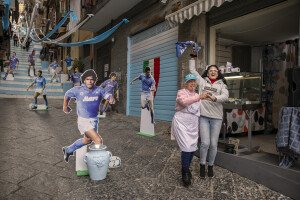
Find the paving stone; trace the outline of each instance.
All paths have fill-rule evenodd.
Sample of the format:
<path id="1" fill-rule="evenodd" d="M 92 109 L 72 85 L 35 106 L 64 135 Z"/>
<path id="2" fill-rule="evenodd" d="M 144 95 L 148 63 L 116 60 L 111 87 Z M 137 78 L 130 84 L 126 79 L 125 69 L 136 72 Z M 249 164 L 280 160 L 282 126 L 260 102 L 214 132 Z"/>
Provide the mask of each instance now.
<path id="1" fill-rule="evenodd" d="M 217 200 L 224 200 L 236 199 L 236 195 L 235 194 L 233 181 L 231 178 L 227 177 L 228 178 L 214 178 L 212 179 L 213 189 L 213 198 Z"/>
<path id="2" fill-rule="evenodd" d="M 16 184 L 11 183 L 4 181 L 0 180 L 0 199 L 3 198 L 13 192 L 17 191 L 17 190 L 21 188 Z"/>
<path id="3" fill-rule="evenodd" d="M 21 188 L 21 189 L 14 193 L 14 195 L 17 195 L 13 197 L 15 198 L 19 198 L 20 196 L 20 199 L 37 200 L 41 200 L 39 199 L 48 200 L 53 199 L 54 197 L 47 194 L 36 191 L 26 188 Z"/>
<path id="4" fill-rule="evenodd" d="M 75 156 L 70 157 L 69 163 L 64 162 L 61 148 L 70 144 L 82 137 L 77 128 L 76 104 L 72 104 L 73 110 L 68 116 L 62 110 L 62 100 L 49 100 L 51 110 L 45 113 L 39 112 L 26 111 L 25 107 L 33 101 L 29 99 L 0 99 L 0 130 L 1 134 L 0 143 L 0 150 L 1 154 L 0 161 L 0 199 L 22 200 L 27 199 L 121 199 L 147 199 L 151 200 L 158 199 L 200 199 L 288 199 L 289 198 L 258 184 L 217 166 L 214 167 L 215 179 L 199 179 L 199 159 L 194 157 L 190 167 L 193 177 L 191 186 L 187 188 L 182 185 L 181 174 L 181 153 L 176 141 L 170 141 L 169 129 L 170 123 L 157 120 L 155 127 L 156 137 L 151 138 L 135 135 L 139 130 L 140 118 L 113 113 L 108 113 L 107 118 L 99 120 L 99 132 L 104 139 L 104 143 L 112 154 L 121 157 L 122 163 L 120 168 L 112 169 L 105 180 L 99 181 L 91 181 L 89 176 L 77 176 L 75 172 Z"/>
<path id="5" fill-rule="evenodd" d="M 40 193 L 45 193 L 49 195 L 54 196 L 59 192 L 59 188 L 58 183 L 64 179 L 60 177 L 53 174 L 50 174 L 42 172 L 41 173 L 25 181 L 20 184 L 23 188 L 24 187 L 37 191 L 42 192 Z"/>
<path id="6" fill-rule="evenodd" d="M 258 185 L 258 186 L 264 197 L 264 199 L 271 200 L 290 200 L 292 199 L 284 195 L 274 191 L 262 185 Z"/>
<path id="7" fill-rule="evenodd" d="M 235 182 L 235 187 L 238 199 L 263 199 L 263 195 L 261 193 L 257 184 L 250 180 L 240 176 L 236 174 L 233 174 L 234 184 Z"/>
<path id="8" fill-rule="evenodd" d="M 26 167 L 22 166 L 18 166 L 18 167 L 13 168 L 9 170 L 5 171 L 1 173 L 0 174 L 0 179 L 9 182 L 14 183 L 16 184 L 26 180 L 40 173 L 39 171 Z"/>

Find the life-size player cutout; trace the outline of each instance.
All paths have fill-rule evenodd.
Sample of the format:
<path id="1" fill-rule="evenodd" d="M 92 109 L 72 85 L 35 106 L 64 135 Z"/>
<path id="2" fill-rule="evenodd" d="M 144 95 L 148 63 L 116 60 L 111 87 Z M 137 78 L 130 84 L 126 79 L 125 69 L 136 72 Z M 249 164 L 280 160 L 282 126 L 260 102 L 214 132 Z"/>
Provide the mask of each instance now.
<path id="1" fill-rule="evenodd" d="M 36 76 L 35 70 L 36 72 L 35 63 L 35 59 L 34 61 L 35 57 L 35 53 L 34 49 L 30 55 L 29 53 L 28 59 L 29 65 L 28 72 L 28 76 L 30 76 L 30 70 L 32 66 L 33 68 L 34 76 Z"/>
<path id="2" fill-rule="evenodd" d="M 141 80 L 142 84 L 141 93 L 141 108 L 143 109 L 147 108 L 148 110 L 150 109 L 151 118 L 151 122 L 153 125 L 154 121 L 154 115 L 153 102 L 153 98 L 152 91 L 155 91 L 155 82 L 152 76 L 151 77 L 151 72 L 150 67 L 146 67 L 145 69 L 145 73 L 140 75 L 132 80 L 130 83 L 131 86 L 135 80 Z"/>
<path id="3" fill-rule="evenodd" d="M 70 80 L 71 76 L 72 62 L 73 60 L 70 56 L 69 54 L 68 56 L 64 61 L 66 62 L 68 74 L 68 82 Z"/>
<path id="4" fill-rule="evenodd" d="M 19 60 L 16 56 L 16 53 L 14 52 L 13 51 L 12 55 L 9 60 L 9 66 L 6 73 L 4 78 L 3 79 L 3 80 L 7 80 L 6 79 L 9 73 L 11 73 L 14 78 L 14 71 L 17 67 L 18 70 L 19 64 Z"/>
<path id="5" fill-rule="evenodd" d="M 77 140 L 71 145 L 67 147 L 62 148 L 64 156 L 64 159 L 67 163 L 69 160 L 69 156 L 73 155 L 73 152 L 82 147 L 93 142 L 100 145 L 103 141 L 101 137 L 98 133 L 98 119 L 99 105 L 103 98 L 111 103 L 109 104 L 114 104 L 115 102 L 114 98 L 104 90 L 104 88 L 96 86 L 95 83 L 97 80 L 97 76 L 94 70 L 90 69 L 85 71 L 81 76 L 81 80 L 83 84 L 79 87 L 74 87 L 66 92 L 64 99 L 63 111 L 68 114 L 71 110 L 68 105 L 71 98 L 76 98 L 77 102 L 78 128 L 83 138 Z"/>
<path id="6" fill-rule="evenodd" d="M 107 92 L 108 93 L 114 97 L 115 92 L 116 94 L 116 98 L 119 102 L 119 96 L 118 83 L 114 80 L 116 80 L 116 73 L 112 72 L 114 73 L 111 73 L 109 77 L 110 79 L 107 80 L 103 82 L 100 86 L 101 87 L 103 87 Z M 107 107 L 108 101 L 105 101 L 105 102 L 100 112 L 100 116 L 101 115 L 105 112 Z"/>
<path id="7" fill-rule="evenodd" d="M 27 91 L 28 91 L 30 87 L 32 87 L 35 83 L 36 85 L 36 89 L 34 95 L 34 104 L 32 105 L 30 105 L 30 109 L 34 110 L 36 109 L 47 110 L 48 108 L 48 103 L 46 95 L 46 88 L 45 90 L 46 84 L 46 79 L 42 76 L 42 72 L 40 69 L 38 72 L 38 77 L 28 86 Z M 37 103 L 37 97 L 42 94 L 45 102 L 45 107 L 41 108 L 38 108 Z"/>
<path id="8" fill-rule="evenodd" d="M 73 86 L 76 87 L 81 85 L 80 82 L 80 78 L 82 74 L 83 73 L 78 72 L 78 67 L 75 67 L 74 70 L 75 71 L 71 73 L 71 79 L 73 83 Z"/>

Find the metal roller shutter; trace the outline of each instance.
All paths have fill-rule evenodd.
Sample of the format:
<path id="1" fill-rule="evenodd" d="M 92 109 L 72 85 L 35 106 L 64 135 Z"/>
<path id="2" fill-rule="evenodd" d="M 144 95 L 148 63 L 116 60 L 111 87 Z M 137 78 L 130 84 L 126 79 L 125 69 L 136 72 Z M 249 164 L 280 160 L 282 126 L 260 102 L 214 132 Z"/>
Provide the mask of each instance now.
<path id="1" fill-rule="evenodd" d="M 136 35 L 129 39 L 128 44 L 128 71 L 127 76 L 128 80 L 127 89 L 127 115 L 140 116 L 141 112 L 140 103 L 140 93 L 141 83 L 138 79 L 131 87 L 129 84 L 132 79 L 143 73 L 143 67 L 148 65 L 151 67 L 152 75 L 156 81 L 157 89 L 154 100 L 154 105 L 155 119 L 171 121 L 175 112 L 175 103 L 177 92 L 178 70 L 175 44 L 178 40 L 178 29 L 177 27 L 170 29 L 165 21 L 164 22 Z"/>

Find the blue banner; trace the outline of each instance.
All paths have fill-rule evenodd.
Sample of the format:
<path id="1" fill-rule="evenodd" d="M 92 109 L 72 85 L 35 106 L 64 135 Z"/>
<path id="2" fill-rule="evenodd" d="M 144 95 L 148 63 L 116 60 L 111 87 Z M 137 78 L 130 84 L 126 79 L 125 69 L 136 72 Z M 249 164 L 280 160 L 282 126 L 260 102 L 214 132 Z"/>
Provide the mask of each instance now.
<path id="1" fill-rule="evenodd" d="M 85 41 L 74 43 L 53 43 L 60 46 L 70 47 L 75 46 L 79 46 L 87 44 L 93 44 L 98 43 L 104 40 L 110 36 L 122 23 L 128 23 L 129 21 L 130 20 L 124 19 L 122 21 L 109 30 L 95 37 Z"/>
<path id="2" fill-rule="evenodd" d="M 3 19 L 2 17 L 2 26 L 5 31 L 8 30 L 9 26 L 9 8 L 11 3 L 10 0 L 6 0 L 2 3 L 5 5 L 5 15 Z"/>
<path id="3" fill-rule="evenodd" d="M 72 10 L 70 10 L 67 14 L 55 27 L 52 31 L 43 38 L 39 40 L 35 39 L 32 35 L 31 37 L 34 42 L 41 42 L 51 37 L 58 29 L 59 28 L 65 23 L 71 13 L 73 14 L 71 15 L 73 19 L 71 20 L 75 21 L 74 19 L 74 15 L 76 20 L 77 20 L 77 18 L 75 14 L 74 14 Z"/>

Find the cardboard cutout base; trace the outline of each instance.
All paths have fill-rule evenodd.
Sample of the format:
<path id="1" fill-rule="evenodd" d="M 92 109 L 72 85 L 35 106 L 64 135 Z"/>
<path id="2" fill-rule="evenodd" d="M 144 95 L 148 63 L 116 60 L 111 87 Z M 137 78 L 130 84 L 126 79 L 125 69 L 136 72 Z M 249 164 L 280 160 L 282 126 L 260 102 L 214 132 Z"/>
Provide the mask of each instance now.
<path id="1" fill-rule="evenodd" d="M 15 78 L 11 75 L 13 74 L 8 74 L 6 80 L 13 81 L 14 79 Z"/>
<path id="2" fill-rule="evenodd" d="M 98 117 L 99 118 L 106 118 L 106 112 L 104 112 L 101 116 L 99 112 Z"/>
<path id="3" fill-rule="evenodd" d="M 140 128 L 140 132 L 136 133 L 136 134 L 148 137 L 152 137 L 156 136 L 154 132 L 154 124 L 151 123 L 151 117 L 150 108 L 149 111 L 145 108 L 146 109 L 141 109 L 141 117 Z"/>
<path id="4" fill-rule="evenodd" d="M 30 72 L 30 76 L 33 77 L 34 76 L 34 72 L 32 67 L 31 66 Z"/>
<path id="5" fill-rule="evenodd" d="M 87 153 L 87 145 L 84 146 L 76 150 L 76 170 L 77 176 L 84 176 L 89 174 L 88 171 L 88 169 L 86 164 L 83 160 L 84 155 Z"/>
<path id="6" fill-rule="evenodd" d="M 47 109 L 46 109 L 46 105 L 37 105 L 37 109 L 32 109 L 32 108 L 34 104 L 30 103 L 32 104 L 29 104 L 29 110 L 33 110 L 33 111 L 37 110 L 41 111 L 39 110 L 49 110 Z"/>

